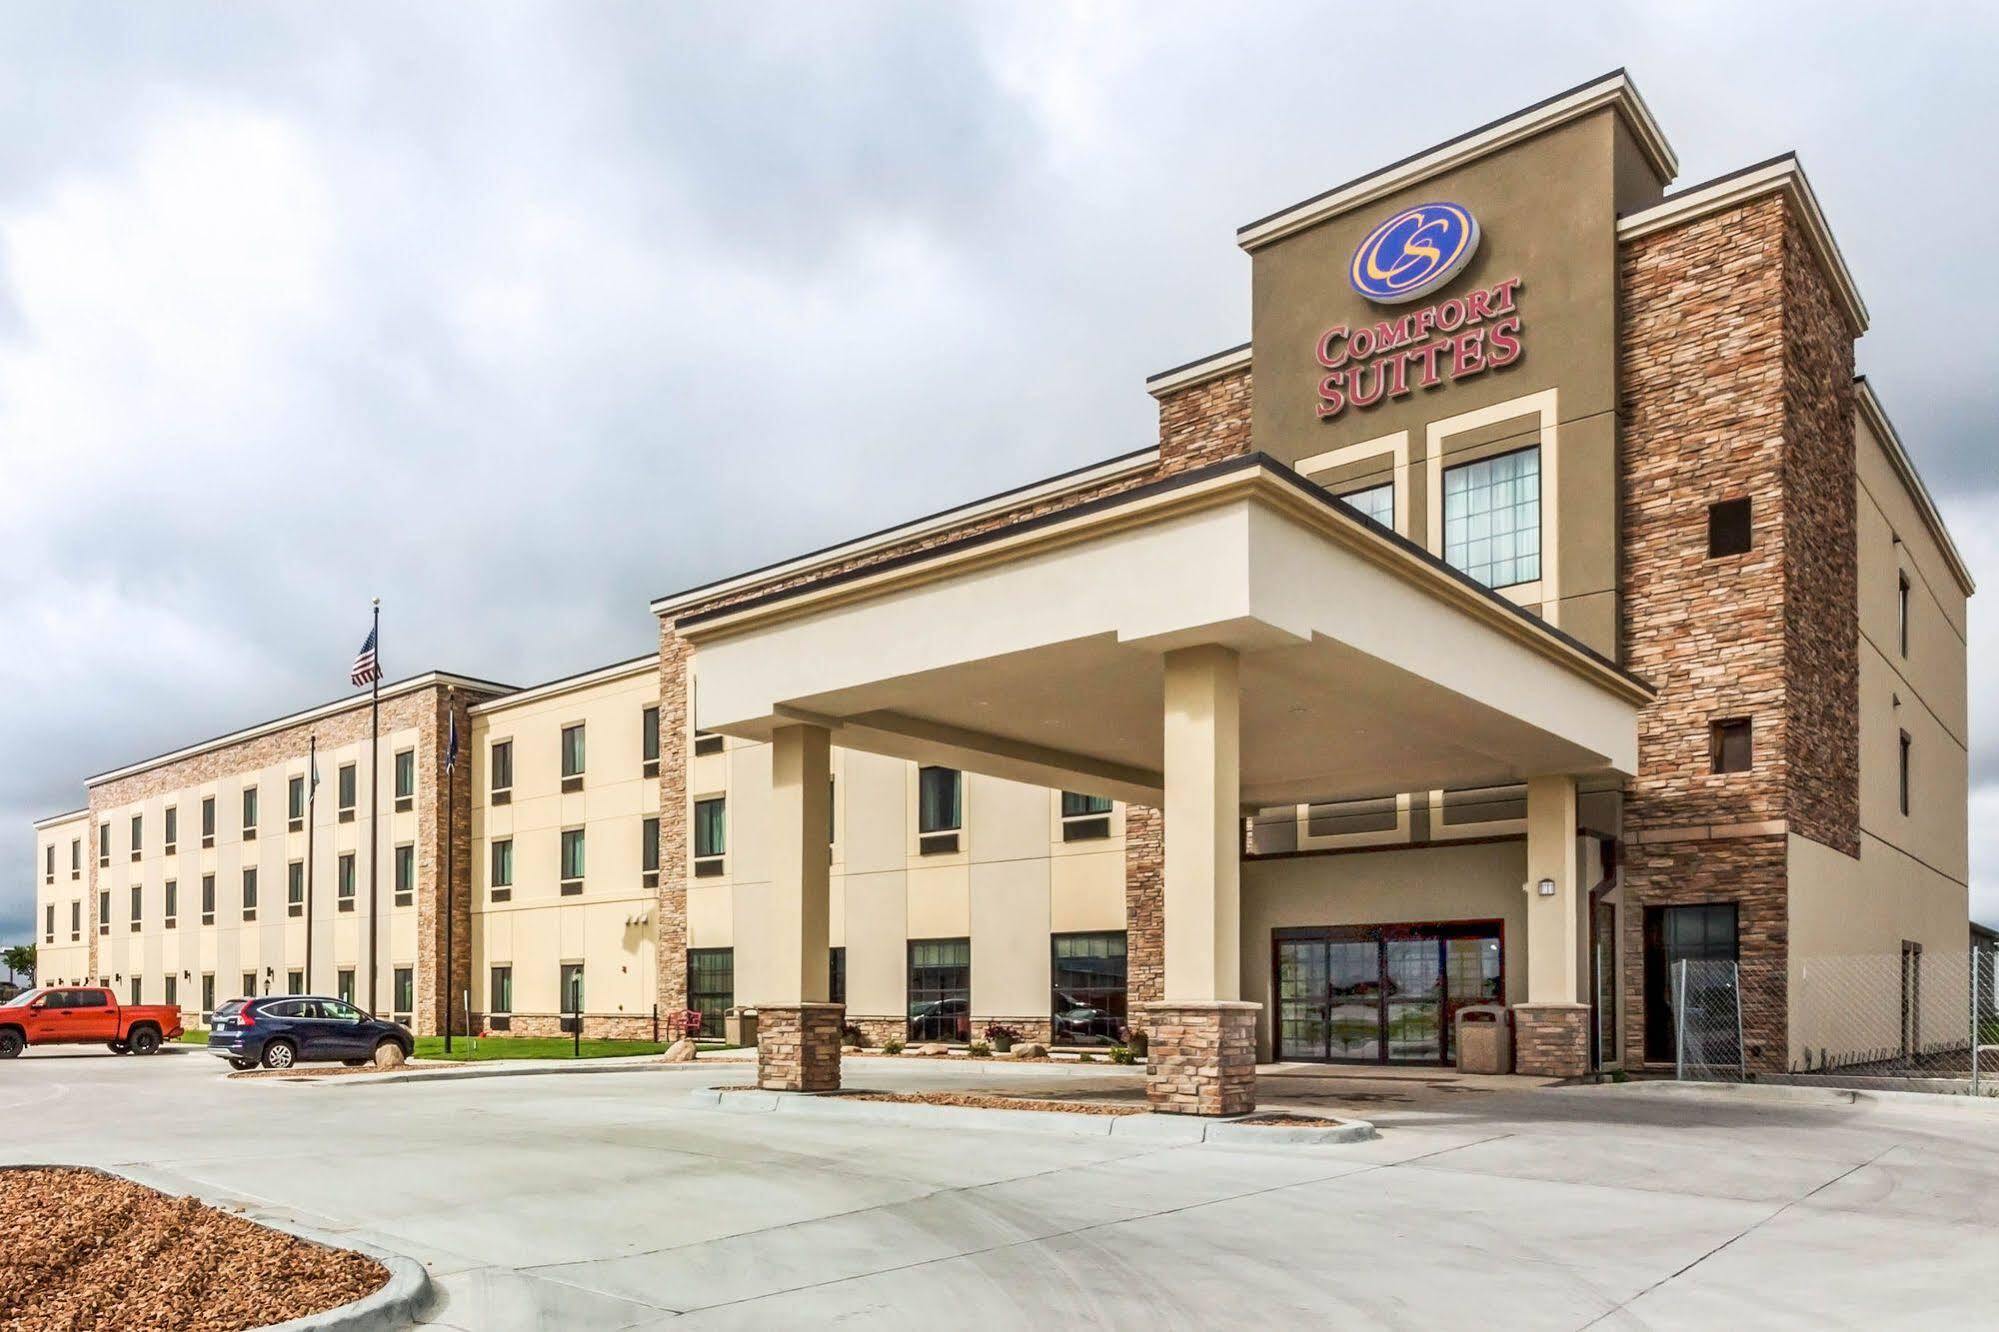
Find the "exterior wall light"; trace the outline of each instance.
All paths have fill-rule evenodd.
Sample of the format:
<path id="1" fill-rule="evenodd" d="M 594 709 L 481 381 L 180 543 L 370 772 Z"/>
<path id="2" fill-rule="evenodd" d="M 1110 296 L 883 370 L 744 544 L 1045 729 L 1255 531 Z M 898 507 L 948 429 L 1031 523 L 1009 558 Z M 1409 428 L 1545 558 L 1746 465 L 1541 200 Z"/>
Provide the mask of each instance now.
<path id="1" fill-rule="evenodd" d="M 1550 878 L 1542 878 L 1536 886 L 1538 894 L 1543 897 L 1551 897 L 1557 894 L 1557 884 Z"/>

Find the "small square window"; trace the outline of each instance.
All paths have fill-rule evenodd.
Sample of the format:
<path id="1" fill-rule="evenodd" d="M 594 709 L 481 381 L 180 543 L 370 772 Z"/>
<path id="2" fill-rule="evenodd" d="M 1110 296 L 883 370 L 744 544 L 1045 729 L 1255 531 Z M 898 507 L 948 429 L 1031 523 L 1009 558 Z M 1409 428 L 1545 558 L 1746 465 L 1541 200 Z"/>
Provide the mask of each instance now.
<path id="1" fill-rule="evenodd" d="M 1713 503 L 1708 507 L 1708 558 L 1716 558 L 1746 553 L 1752 549 L 1751 516 L 1751 501 L 1747 496 Z"/>
<path id="2" fill-rule="evenodd" d="M 1751 769 L 1753 760 L 1752 725 L 1750 718 L 1736 718 L 1716 721 L 1711 726 L 1711 771 L 1717 774 L 1743 772 Z"/>

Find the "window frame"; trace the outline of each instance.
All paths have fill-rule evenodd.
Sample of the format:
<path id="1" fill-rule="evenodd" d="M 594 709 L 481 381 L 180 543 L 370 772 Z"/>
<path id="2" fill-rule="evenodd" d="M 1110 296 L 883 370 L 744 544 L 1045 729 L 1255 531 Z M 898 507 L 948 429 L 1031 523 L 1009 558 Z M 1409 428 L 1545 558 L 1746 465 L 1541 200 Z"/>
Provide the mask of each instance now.
<path id="1" fill-rule="evenodd" d="M 969 1041 L 971 1033 L 970 1009 L 972 964 L 971 940 L 969 936 L 908 940 L 906 950 L 906 1036 L 911 1043 L 941 1041 L 960 1043 Z M 964 1003 L 964 1012 L 956 1014 L 933 1013 L 919 1017 L 916 1011 L 919 1003 L 949 1004 L 961 999 Z M 962 948 L 963 960 L 927 961 L 919 964 L 919 950 L 939 950 Z M 931 973 L 953 973 L 962 971 L 962 983 L 943 983 L 956 977 L 924 977 L 929 983 L 919 984 L 919 970 Z"/>
<path id="2" fill-rule="evenodd" d="M 306 785 L 307 779 L 305 774 L 290 774 L 287 780 L 287 825 L 290 832 L 302 831 L 307 802 Z"/>
<path id="3" fill-rule="evenodd" d="M 489 1014 L 511 1015 L 513 1011 L 512 984 L 512 963 L 489 965 Z"/>
<path id="4" fill-rule="evenodd" d="M 1059 793 L 1059 812 L 1063 843 L 1108 839 L 1112 833 L 1112 818 L 1115 802 L 1110 798 L 1062 789 Z"/>
<path id="5" fill-rule="evenodd" d="M 488 748 L 488 771 L 489 785 L 488 804 L 493 805 L 510 804 L 514 779 L 513 762 L 513 741 L 511 736 L 490 741 Z"/>
<path id="6" fill-rule="evenodd" d="M 565 793 L 580 791 L 583 787 L 587 766 L 587 722 L 578 721 L 560 726 L 559 734 L 559 762 L 560 790 Z M 572 769 L 572 750 L 575 765 Z"/>
<path id="7" fill-rule="evenodd" d="M 413 810 L 416 778 L 416 750 L 412 747 L 395 751 L 392 761 L 394 812 L 407 812 Z"/>
<path id="8" fill-rule="evenodd" d="M 655 814 L 641 817 L 641 873 L 642 887 L 650 889 L 658 886 L 660 862 L 660 819 Z"/>
<path id="9" fill-rule="evenodd" d="M 955 854 L 961 849 L 965 818 L 965 795 L 963 770 L 945 765 L 920 765 L 917 771 L 917 826 L 919 855 Z M 930 782 L 932 774 L 949 774 L 951 778 L 950 822 L 933 821 L 933 802 L 930 798 Z M 938 810 L 935 817 L 940 820 L 946 816 Z"/>
<path id="10" fill-rule="evenodd" d="M 1707 507 L 1707 560 L 1725 559 L 1754 553 L 1754 509 L 1752 496 L 1735 496 L 1709 503 Z"/>
<path id="11" fill-rule="evenodd" d="M 414 904 L 417 872 L 414 843 L 405 842 L 395 845 L 392 849 L 393 906 L 398 907 L 408 907 Z"/>
<path id="12" fill-rule="evenodd" d="M 1394 515 L 1395 511 L 1396 489 L 1395 481 L 1392 477 L 1387 480 L 1351 488 L 1334 494 L 1335 500 L 1366 519 L 1390 531 L 1395 531 Z M 1378 516 L 1369 508 L 1353 502 L 1363 496 L 1371 497 L 1386 492 L 1386 519 Z"/>
<path id="13" fill-rule="evenodd" d="M 1899 654 L 1902 659 L 1908 660 L 1910 653 L 1911 598 L 1912 585 L 1907 571 L 1898 569 L 1897 604 L 1897 631 Z"/>
<path id="14" fill-rule="evenodd" d="M 648 704 L 641 709 L 641 764 L 643 776 L 654 777 L 658 776 L 661 747 L 660 727 L 660 707 L 656 704 Z"/>
<path id="15" fill-rule="evenodd" d="M 692 801 L 692 810 L 690 846 L 694 878 L 723 877 L 727 870 L 728 842 L 728 798 L 725 794 L 700 797 Z"/>
<path id="16" fill-rule="evenodd" d="M 164 881 L 163 890 L 163 929 L 177 929 L 178 901 L 178 878 L 169 878 Z"/>
<path id="17" fill-rule="evenodd" d="M 288 918 L 302 917 L 304 913 L 305 893 L 305 861 L 296 859 L 288 862 L 287 867 L 286 901 Z"/>
<path id="18" fill-rule="evenodd" d="M 202 874 L 200 881 L 201 902 L 200 907 L 200 923 L 205 926 L 214 924 L 216 908 L 216 875 L 212 872 Z"/>
<path id="19" fill-rule="evenodd" d="M 1541 581 L 1544 575 L 1546 506 L 1541 484 L 1544 474 L 1541 464 L 1542 442 L 1537 442 L 1443 467 L 1439 479 L 1442 492 L 1438 502 L 1443 527 L 1439 548 L 1446 564 L 1481 585 L 1495 591 L 1528 586 Z M 1535 507 L 1533 575 L 1499 583 L 1482 578 L 1469 563 L 1468 556 L 1472 538 L 1464 538 L 1468 562 L 1461 563 L 1451 557 L 1452 492 L 1450 486 L 1452 476 L 1477 468 L 1488 468 L 1504 460 L 1520 457 L 1528 454 L 1535 455 Z M 1510 559 L 1517 563 L 1525 559 L 1517 551 Z M 1460 516 L 1467 524 L 1473 515 L 1467 512 Z M 1510 535 L 1516 535 L 1528 529 L 1514 528 Z M 1487 560 L 1487 568 L 1493 567 L 1498 561 Z M 1494 535 L 1489 533 L 1483 540 L 1492 540 Z"/>
<path id="20" fill-rule="evenodd" d="M 583 894 L 587 873 L 587 828 L 581 825 L 562 828 L 559 837 L 559 895 L 570 896 Z M 572 847 L 575 853 L 572 863 Z"/>
<path id="21" fill-rule="evenodd" d="M 203 849 L 209 849 L 214 846 L 216 833 L 216 808 L 215 797 L 211 794 L 202 798 L 200 809 L 200 821 L 201 825 L 200 844 Z"/>
<path id="22" fill-rule="evenodd" d="M 358 877 L 356 852 L 342 852 L 336 856 L 336 913 L 351 913 L 355 911 Z"/>
<path id="23" fill-rule="evenodd" d="M 137 863 L 143 858 L 143 828 L 144 818 L 143 813 L 132 814 L 130 821 L 130 861 Z"/>
<path id="24" fill-rule="evenodd" d="M 258 833 L 258 821 L 260 813 L 259 788 L 254 784 L 243 787 L 241 794 L 242 830 L 241 835 L 243 841 L 255 840 Z"/>
<path id="25" fill-rule="evenodd" d="M 703 1014 L 698 1036 L 718 1039 L 724 1036 L 723 1022 L 728 1009 L 735 1006 L 733 947 L 717 948 L 692 948 L 687 950 L 688 1008 Z M 726 977 L 726 988 L 718 988 L 715 983 L 717 977 Z"/>
<path id="26" fill-rule="evenodd" d="M 489 840 L 489 899 L 496 902 L 510 901 L 513 885 L 513 836 Z M 501 871 L 504 860 L 504 879 Z"/>
<path id="27" fill-rule="evenodd" d="M 1906 818 L 1912 813 L 1913 739 L 1907 729 L 1898 729 L 1898 804 L 1900 814 Z"/>
<path id="28" fill-rule="evenodd" d="M 1713 719 L 1710 723 L 1709 757 L 1710 761 L 1710 775 L 1720 776 L 1751 772 L 1755 766 L 1754 719 L 1746 715 Z M 1731 753 L 1730 742 L 1739 735 L 1741 745 L 1740 760 L 1738 764 Z"/>
<path id="29" fill-rule="evenodd" d="M 258 866 L 242 866 L 241 876 L 242 904 L 242 919 L 246 922 L 253 922 L 257 919 L 259 878 Z"/>
<path id="30" fill-rule="evenodd" d="M 350 762 L 336 766 L 336 822 L 347 823 L 355 821 L 358 804 L 358 762 Z"/>

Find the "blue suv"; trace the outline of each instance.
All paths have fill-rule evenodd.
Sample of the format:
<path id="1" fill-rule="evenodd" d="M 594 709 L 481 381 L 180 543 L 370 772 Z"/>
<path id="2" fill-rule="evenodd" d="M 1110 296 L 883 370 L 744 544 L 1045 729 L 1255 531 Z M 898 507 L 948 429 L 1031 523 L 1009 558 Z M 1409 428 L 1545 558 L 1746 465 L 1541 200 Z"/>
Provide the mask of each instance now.
<path id="1" fill-rule="evenodd" d="M 413 1052 L 414 1035 L 402 1024 L 373 1017 L 342 1000 L 316 996 L 269 996 L 225 1002 L 213 1015 L 207 1043 L 208 1052 L 225 1058 L 237 1069 L 265 1068 L 284 1069 L 305 1061 L 339 1061 L 352 1067 L 369 1063 L 384 1044 L 397 1046 L 406 1058 Z"/>

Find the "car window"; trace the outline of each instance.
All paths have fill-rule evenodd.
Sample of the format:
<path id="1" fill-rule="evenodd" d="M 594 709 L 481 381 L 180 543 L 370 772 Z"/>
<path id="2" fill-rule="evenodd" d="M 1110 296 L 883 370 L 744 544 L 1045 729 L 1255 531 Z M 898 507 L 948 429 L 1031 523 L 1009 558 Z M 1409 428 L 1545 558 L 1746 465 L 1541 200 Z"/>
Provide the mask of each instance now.
<path id="1" fill-rule="evenodd" d="M 107 996 L 103 990 L 71 990 L 69 1007 L 90 1008 L 107 1006 Z"/>
<path id="2" fill-rule="evenodd" d="M 23 992 L 10 999 L 0 1003 L 0 1007 L 16 1007 L 28 1005 L 46 991 L 31 989 Z"/>
<path id="3" fill-rule="evenodd" d="M 296 1018 L 310 1015 L 303 1011 L 305 1006 L 301 1001 L 287 1000 L 265 1005 L 260 1011 L 276 1018 Z"/>
<path id="4" fill-rule="evenodd" d="M 70 992 L 65 990 L 51 990 L 46 993 L 44 1004 L 44 1009 L 65 1009 L 71 1007 Z"/>
<path id="5" fill-rule="evenodd" d="M 216 1009 L 214 1015 L 217 1018 L 233 1017 L 244 1005 L 244 1001 L 239 999 L 225 1002 Z"/>
<path id="6" fill-rule="evenodd" d="M 322 1006 L 325 1016 L 336 1020 L 351 1021 L 359 1020 L 362 1016 L 358 1009 L 350 1005 L 335 1001 L 323 1001 Z"/>

